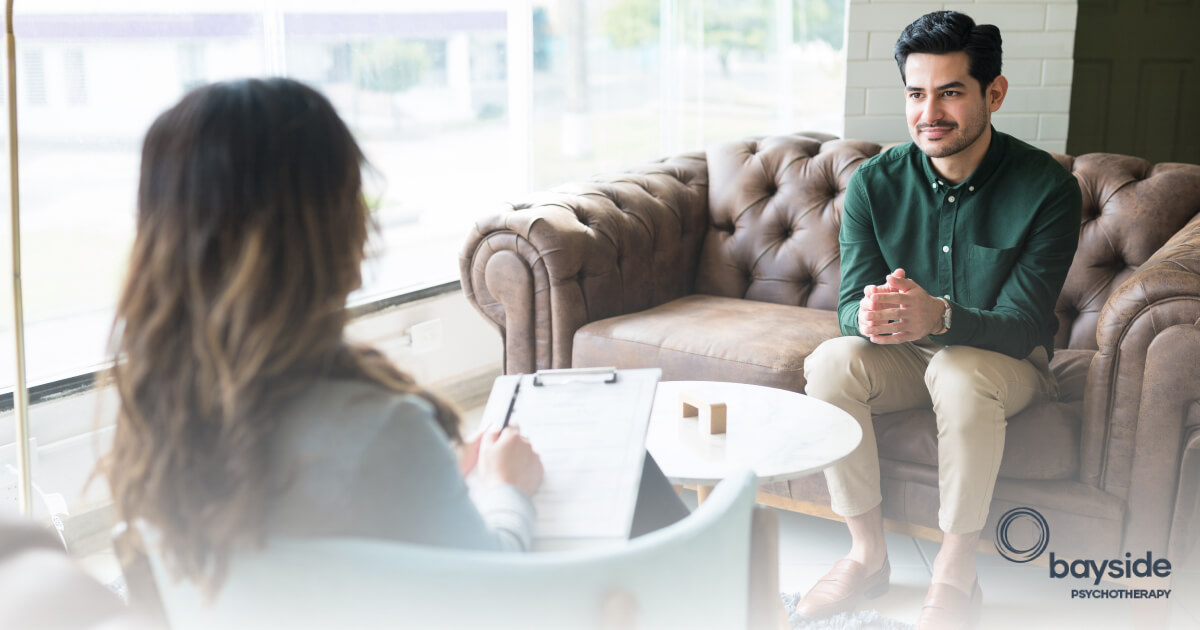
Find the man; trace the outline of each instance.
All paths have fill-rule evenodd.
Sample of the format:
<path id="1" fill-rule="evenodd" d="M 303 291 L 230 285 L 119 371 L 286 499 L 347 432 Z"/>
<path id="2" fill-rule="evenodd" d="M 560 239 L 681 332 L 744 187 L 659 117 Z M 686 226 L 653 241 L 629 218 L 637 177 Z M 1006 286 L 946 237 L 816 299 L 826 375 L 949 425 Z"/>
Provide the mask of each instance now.
<path id="1" fill-rule="evenodd" d="M 847 519 L 853 548 L 800 602 L 798 613 L 819 618 L 852 609 L 861 597 L 885 593 L 890 573 L 883 533 L 878 453 L 871 415 L 932 406 L 938 422 L 939 526 L 945 532 L 917 628 L 964 628 L 978 618 L 981 602 L 973 555 L 988 512 L 1004 446 L 1006 419 L 1032 403 L 1058 394 L 1048 363 L 1057 322 L 1053 310 L 1077 245 L 1082 200 L 1076 179 L 1048 154 L 990 127 L 990 115 L 1002 106 L 1008 86 L 1001 70 L 1001 35 L 995 26 L 978 24 L 962 13 L 942 11 L 923 16 L 904 29 L 894 49 L 904 86 L 910 142 L 863 162 L 847 186 L 840 238 L 842 280 L 838 310 L 843 336 L 821 344 L 805 362 L 808 394 L 846 410 L 863 425 L 863 442 L 847 459 L 826 471 L 833 510 Z"/>

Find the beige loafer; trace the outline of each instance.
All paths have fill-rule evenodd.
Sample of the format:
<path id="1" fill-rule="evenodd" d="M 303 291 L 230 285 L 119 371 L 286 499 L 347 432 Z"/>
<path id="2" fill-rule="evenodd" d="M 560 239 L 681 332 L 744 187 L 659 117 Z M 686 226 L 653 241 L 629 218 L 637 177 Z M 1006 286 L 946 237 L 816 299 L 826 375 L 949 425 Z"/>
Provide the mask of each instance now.
<path id="1" fill-rule="evenodd" d="M 931 585 L 924 602 L 921 613 L 916 625 L 916 630 L 970 630 L 977 627 L 981 615 L 982 605 L 982 592 L 976 579 L 970 594 L 965 594 L 957 588 L 945 583 L 935 583 Z"/>
<path id="2" fill-rule="evenodd" d="M 872 575 L 866 575 L 866 566 L 850 559 L 842 559 L 809 590 L 797 605 L 796 612 L 807 619 L 819 619 L 854 610 L 863 598 L 871 599 L 881 596 L 887 592 L 890 584 L 890 562 L 886 556 L 881 569 Z"/>

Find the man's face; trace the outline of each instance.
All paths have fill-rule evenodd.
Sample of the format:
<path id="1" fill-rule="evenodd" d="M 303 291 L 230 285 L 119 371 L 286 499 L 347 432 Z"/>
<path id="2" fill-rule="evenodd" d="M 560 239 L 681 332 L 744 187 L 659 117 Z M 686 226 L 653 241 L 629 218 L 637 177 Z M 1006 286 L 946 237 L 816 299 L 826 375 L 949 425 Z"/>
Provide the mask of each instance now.
<path id="1" fill-rule="evenodd" d="M 908 56 L 906 62 L 906 115 L 910 134 L 919 149 L 932 158 L 945 158 L 960 152 L 974 144 L 988 128 L 990 121 L 990 99 L 984 97 L 978 81 L 969 75 L 969 58 L 964 51 L 945 54 L 914 53 Z"/>

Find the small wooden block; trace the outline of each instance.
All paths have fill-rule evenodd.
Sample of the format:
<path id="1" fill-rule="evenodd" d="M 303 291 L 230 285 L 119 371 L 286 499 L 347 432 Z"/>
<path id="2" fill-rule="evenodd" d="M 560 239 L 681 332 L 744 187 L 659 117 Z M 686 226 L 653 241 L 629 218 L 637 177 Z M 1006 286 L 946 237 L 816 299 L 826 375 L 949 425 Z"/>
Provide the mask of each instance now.
<path id="1" fill-rule="evenodd" d="M 710 402 L 688 393 L 682 393 L 680 397 L 682 405 L 682 417 L 699 417 L 698 427 L 701 434 L 722 434 L 726 432 L 726 404 Z"/>

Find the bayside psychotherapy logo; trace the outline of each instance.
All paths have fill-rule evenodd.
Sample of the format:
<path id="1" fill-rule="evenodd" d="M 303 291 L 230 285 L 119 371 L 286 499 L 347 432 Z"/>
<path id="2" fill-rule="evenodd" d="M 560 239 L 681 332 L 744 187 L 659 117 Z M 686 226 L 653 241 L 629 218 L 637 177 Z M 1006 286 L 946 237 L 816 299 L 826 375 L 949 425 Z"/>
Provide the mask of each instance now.
<path id="1" fill-rule="evenodd" d="M 1165 558 L 1155 559 L 1150 551 L 1136 557 L 1132 552 L 1125 552 L 1123 557 L 1107 559 L 1065 559 L 1057 557 L 1054 551 L 1049 552 L 1049 578 L 1054 579 L 1075 579 L 1080 582 L 1080 588 L 1071 588 L 1071 599 L 1164 599 L 1170 597 L 1171 589 L 1123 588 L 1102 588 L 1099 583 L 1106 578 L 1114 580 L 1133 581 L 1146 578 L 1165 578 L 1171 575 L 1171 563 Z M 1050 540 L 1050 531 L 1045 518 L 1033 508 L 1019 507 L 1005 512 L 997 523 L 995 545 L 997 552 L 1010 561 L 1017 563 L 1028 563 L 1039 557 L 1047 550 Z"/>

